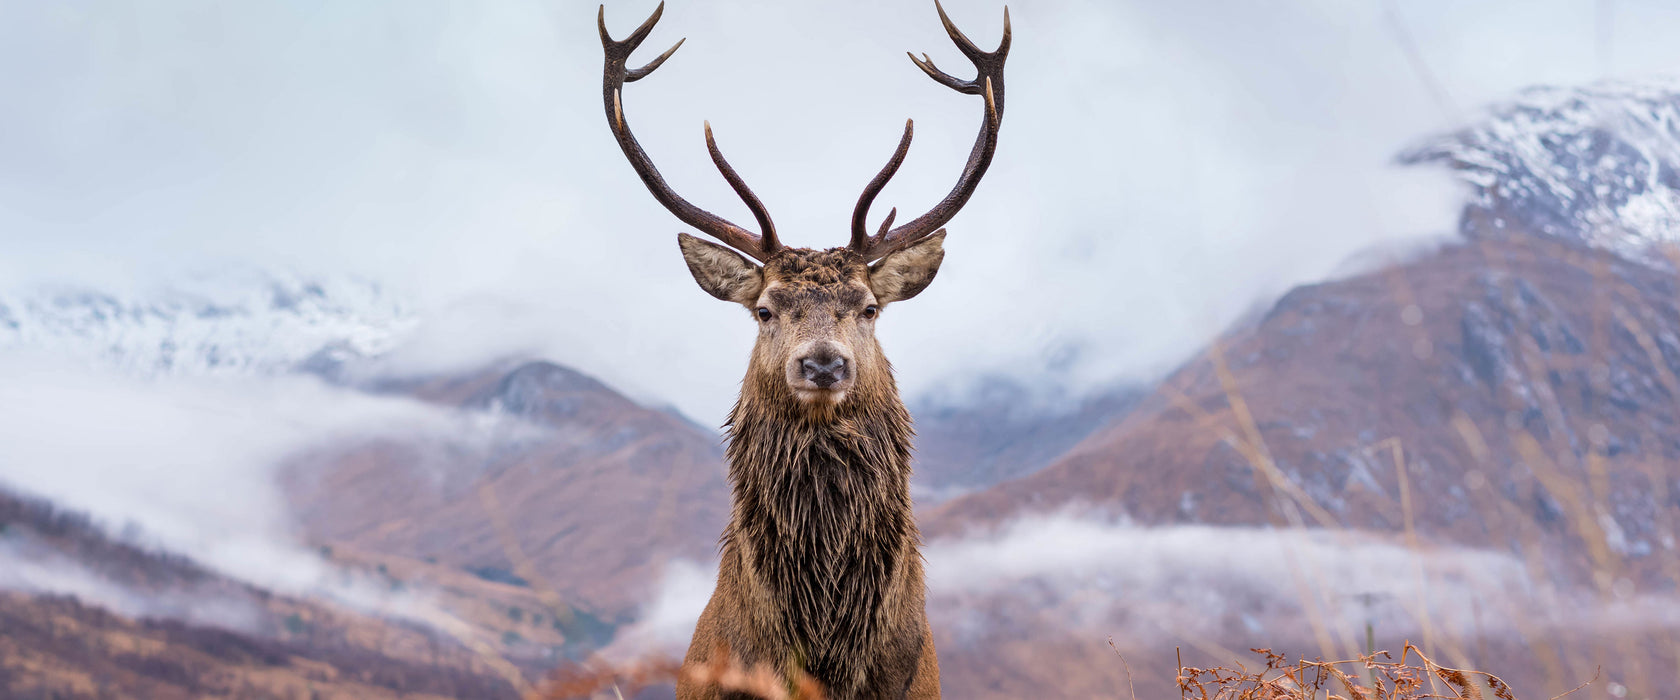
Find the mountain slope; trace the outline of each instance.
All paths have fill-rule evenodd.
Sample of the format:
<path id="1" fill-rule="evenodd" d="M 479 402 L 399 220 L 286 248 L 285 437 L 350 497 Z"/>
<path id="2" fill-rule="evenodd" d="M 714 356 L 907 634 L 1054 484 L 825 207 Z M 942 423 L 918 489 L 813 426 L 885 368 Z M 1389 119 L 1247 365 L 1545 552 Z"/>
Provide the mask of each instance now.
<path id="1" fill-rule="evenodd" d="M 380 440 L 347 442 L 295 459 L 284 479 L 298 525 L 310 540 L 351 549 L 461 567 L 493 579 L 522 582 L 556 594 L 569 605 L 622 622 L 656 585 L 662 564 L 674 557 L 706 562 L 712 557 L 727 514 L 728 496 L 718 435 L 702 432 L 678 416 L 640 406 L 582 373 L 551 363 L 530 362 L 452 376 L 386 383 L 378 388 L 461 409 L 493 425 L 492 436 L 481 446 L 463 448 Z"/>
<path id="2" fill-rule="evenodd" d="M 954 398 L 925 397 L 909 406 L 915 421 L 916 447 L 912 486 L 919 508 L 1033 473 L 1059 457 L 1084 438 L 1126 414 L 1144 395 L 1144 390 L 1126 387 L 1103 390 L 1079 399 L 1035 396 L 1029 387 L 1005 378 L 984 381 L 971 395 Z"/>
<path id="3" fill-rule="evenodd" d="M 106 536 L 88 517 L 0 491 L 0 695 L 9 698 L 94 698 L 98 697 L 363 698 L 519 697 L 514 681 L 524 673 L 502 659 L 480 655 L 440 632 L 327 604 L 283 596 L 218 576 L 181 557 L 144 550 Z"/>
<path id="4" fill-rule="evenodd" d="M 1532 238 L 1456 245 L 1388 270 L 1293 290 L 1261 320 L 1230 332 L 1168 379 L 1120 424 L 1092 435 L 1051 466 L 1031 476 L 954 501 L 933 514 L 927 530 L 949 534 L 1021 513 L 1084 505 L 1121 511 L 1140 523 L 1287 524 L 1291 522 L 1396 532 L 1412 525 L 1425 535 L 1463 543 L 1518 549 L 1538 542 L 1575 563 L 1560 569 L 1618 575 L 1627 566 L 1655 575 L 1652 553 L 1672 545 L 1673 476 L 1656 470 L 1657 461 L 1680 458 L 1680 443 L 1672 439 L 1680 422 L 1680 317 L 1673 274 L 1609 254 Z"/>

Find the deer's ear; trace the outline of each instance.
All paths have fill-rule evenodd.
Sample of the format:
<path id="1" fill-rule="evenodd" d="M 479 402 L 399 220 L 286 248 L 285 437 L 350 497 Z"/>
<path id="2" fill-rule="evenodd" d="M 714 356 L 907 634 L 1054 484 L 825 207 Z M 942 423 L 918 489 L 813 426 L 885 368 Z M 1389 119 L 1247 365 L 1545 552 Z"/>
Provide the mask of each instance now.
<path id="1" fill-rule="evenodd" d="M 763 287 L 763 275 L 760 267 L 729 248 L 701 240 L 688 234 L 678 233 L 678 242 L 689 270 L 701 288 L 719 300 L 732 301 L 751 307 L 756 301 Z"/>
<path id="2" fill-rule="evenodd" d="M 909 247 L 891 254 L 871 266 L 869 282 L 872 291 L 880 304 L 910 299 L 925 289 L 933 280 L 940 266 L 944 255 L 942 246 L 946 231 L 941 230 Z"/>

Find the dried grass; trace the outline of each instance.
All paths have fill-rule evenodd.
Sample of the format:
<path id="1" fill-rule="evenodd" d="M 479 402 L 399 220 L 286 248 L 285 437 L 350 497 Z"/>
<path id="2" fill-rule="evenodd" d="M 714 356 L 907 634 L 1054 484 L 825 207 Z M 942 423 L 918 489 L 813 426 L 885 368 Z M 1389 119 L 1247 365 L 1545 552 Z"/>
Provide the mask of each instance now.
<path id="1" fill-rule="evenodd" d="M 1385 651 L 1341 661 L 1289 661 L 1286 656 L 1263 648 L 1250 650 L 1264 658 L 1263 666 L 1252 672 L 1240 665 L 1236 670 L 1225 667 L 1202 668 L 1186 667 L 1180 662 L 1176 679 L 1181 698 L 1196 700 L 1427 700 L 1516 700 L 1508 683 L 1490 673 L 1442 666 L 1433 662 L 1416 647 L 1407 642 L 1398 661 Z M 1590 680 L 1550 700 L 1557 700 L 1589 685 Z"/>

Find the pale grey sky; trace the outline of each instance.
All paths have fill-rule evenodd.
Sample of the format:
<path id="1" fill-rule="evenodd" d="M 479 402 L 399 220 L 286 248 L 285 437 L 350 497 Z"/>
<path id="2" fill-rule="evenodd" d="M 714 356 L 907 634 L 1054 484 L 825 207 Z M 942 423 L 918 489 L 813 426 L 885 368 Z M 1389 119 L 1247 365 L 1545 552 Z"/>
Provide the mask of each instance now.
<path id="1" fill-rule="evenodd" d="M 430 321 L 406 359 L 421 365 L 462 362 L 516 349 L 542 351 L 648 399 L 671 402 L 712 424 L 732 401 L 754 331 L 745 312 L 705 296 L 688 278 L 673 241 L 685 227 L 653 202 L 611 142 L 598 99 L 601 62 L 592 2 L 94 2 L 0 4 L 0 286 L 69 281 L 121 289 L 232 261 L 379 279 L 413 298 Z M 1357 250 L 1451 230 L 1459 194 L 1440 173 L 1395 171 L 1391 154 L 1525 85 L 1647 75 L 1680 62 L 1680 4 L 1656 1 L 1613 3 L 1606 53 L 1598 42 L 1602 2 L 1546 0 L 1487 2 L 1020 2 L 1011 3 L 1015 41 L 1008 68 L 1009 100 L 997 160 L 973 202 L 951 225 L 946 266 L 930 292 L 887 313 L 880 332 L 909 392 L 990 370 L 1034 375 L 1054 365 L 1073 384 L 1148 376 L 1174 364 L 1254 304 L 1295 284 L 1324 277 Z M 624 102 L 638 136 L 674 185 L 692 200 L 740 223 L 751 220 L 705 157 L 700 121 L 710 118 L 721 146 L 767 204 L 790 244 L 840 245 L 857 192 L 891 152 L 905 117 L 915 117 L 917 138 L 905 167 L 875 207 L 918 213 L 949 189 L 975 133 L 981 105 L 928 81 L 903 54 L 925 51 L 958 76 L 968 69 L 942 33 L 931 2 L 786 3 L 711 0 L 672 3 L 641 55 L 648 59 L 682 36 L 689 41 L 653 78 L 628 86 Z M 946 9 L 980 45 L 994 46 L 1001 27 L 1001 2 L 952 0 Z M 622 37 L 656 5 L 636 0 L 607 7 L 609 26 Z M 1434 100 L 1400 46 L 1400 25 L 1451 101 Z M 691 370 L 673 381 L 671 362 Z"/>

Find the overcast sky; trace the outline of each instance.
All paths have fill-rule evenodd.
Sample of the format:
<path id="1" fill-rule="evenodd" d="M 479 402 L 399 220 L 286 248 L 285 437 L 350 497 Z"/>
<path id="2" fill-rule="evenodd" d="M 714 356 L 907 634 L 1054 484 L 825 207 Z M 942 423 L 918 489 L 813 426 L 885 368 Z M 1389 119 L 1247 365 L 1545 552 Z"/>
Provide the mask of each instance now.
<path id="1" fill-rule="evenodd" d="M 601 376 L 644 399 L 670 402 L 713 424 L 732 400 L 754 332 L 747 313 L 701 293 L 683 268 L 672 235 L 687 228 L 653 202 L 611 141 L 599 99 L 601 59 L 592 3 L 97 2 L 0 4 L 0 289 L 63 281 L 129 290 L 230 261 L 379 280 L 410 296 L 428 323 L 407 358 L 418 365 L 460 363 L 512 351 L 537 351 Z M 911 393 L 990 370 L 1037 376 L 1049 369 L 1075 384 L 1149 376 L 1171 366 L 1245 311 L 1292 285 L 1333 274 L 1355 252 L 1450 232 L 1460 194 L 1442 174 L 1391 168 L 1394 152 L 1527 85 L 1656 74 L 1680 62 L 1680 3 L 1529 0 L 1502 2 L 1020 2 L 1014 3 L 1008 106 L 996 161 L 974 200 L 952 224 L 944 270 L 930 291 L 887 312 L 879 332 Z M 900 207 L 902 221 L 926 209 L 953 184 L 980 120 L 980 101 L 933 84 L 903 54 L 922 50 L 959 77 L 971 74 L 942 32 L 931 2 L 794 3 L 708 0 L 673 3 L 638 58 L 646 60 L 683 36 L 689 41 L 657 75 L 626 87 L 625 111 L 642 143 L 684 196 L 742 224 L 752 220 L 705 158 L 700 121 L 710 119 L 722 148 L 767 204 L 789 244 L 841 245 L 857 193 L 890 154 L 906 116 L 918 122 L 909 160 L 875 207 Z M 985 48 L 996 44 L 1003 14 L 996 0 L 950 0 L 952 18 Z M 655 7 L 636 0 L 607 7 L 609 27 L 623 37 Z"/>

